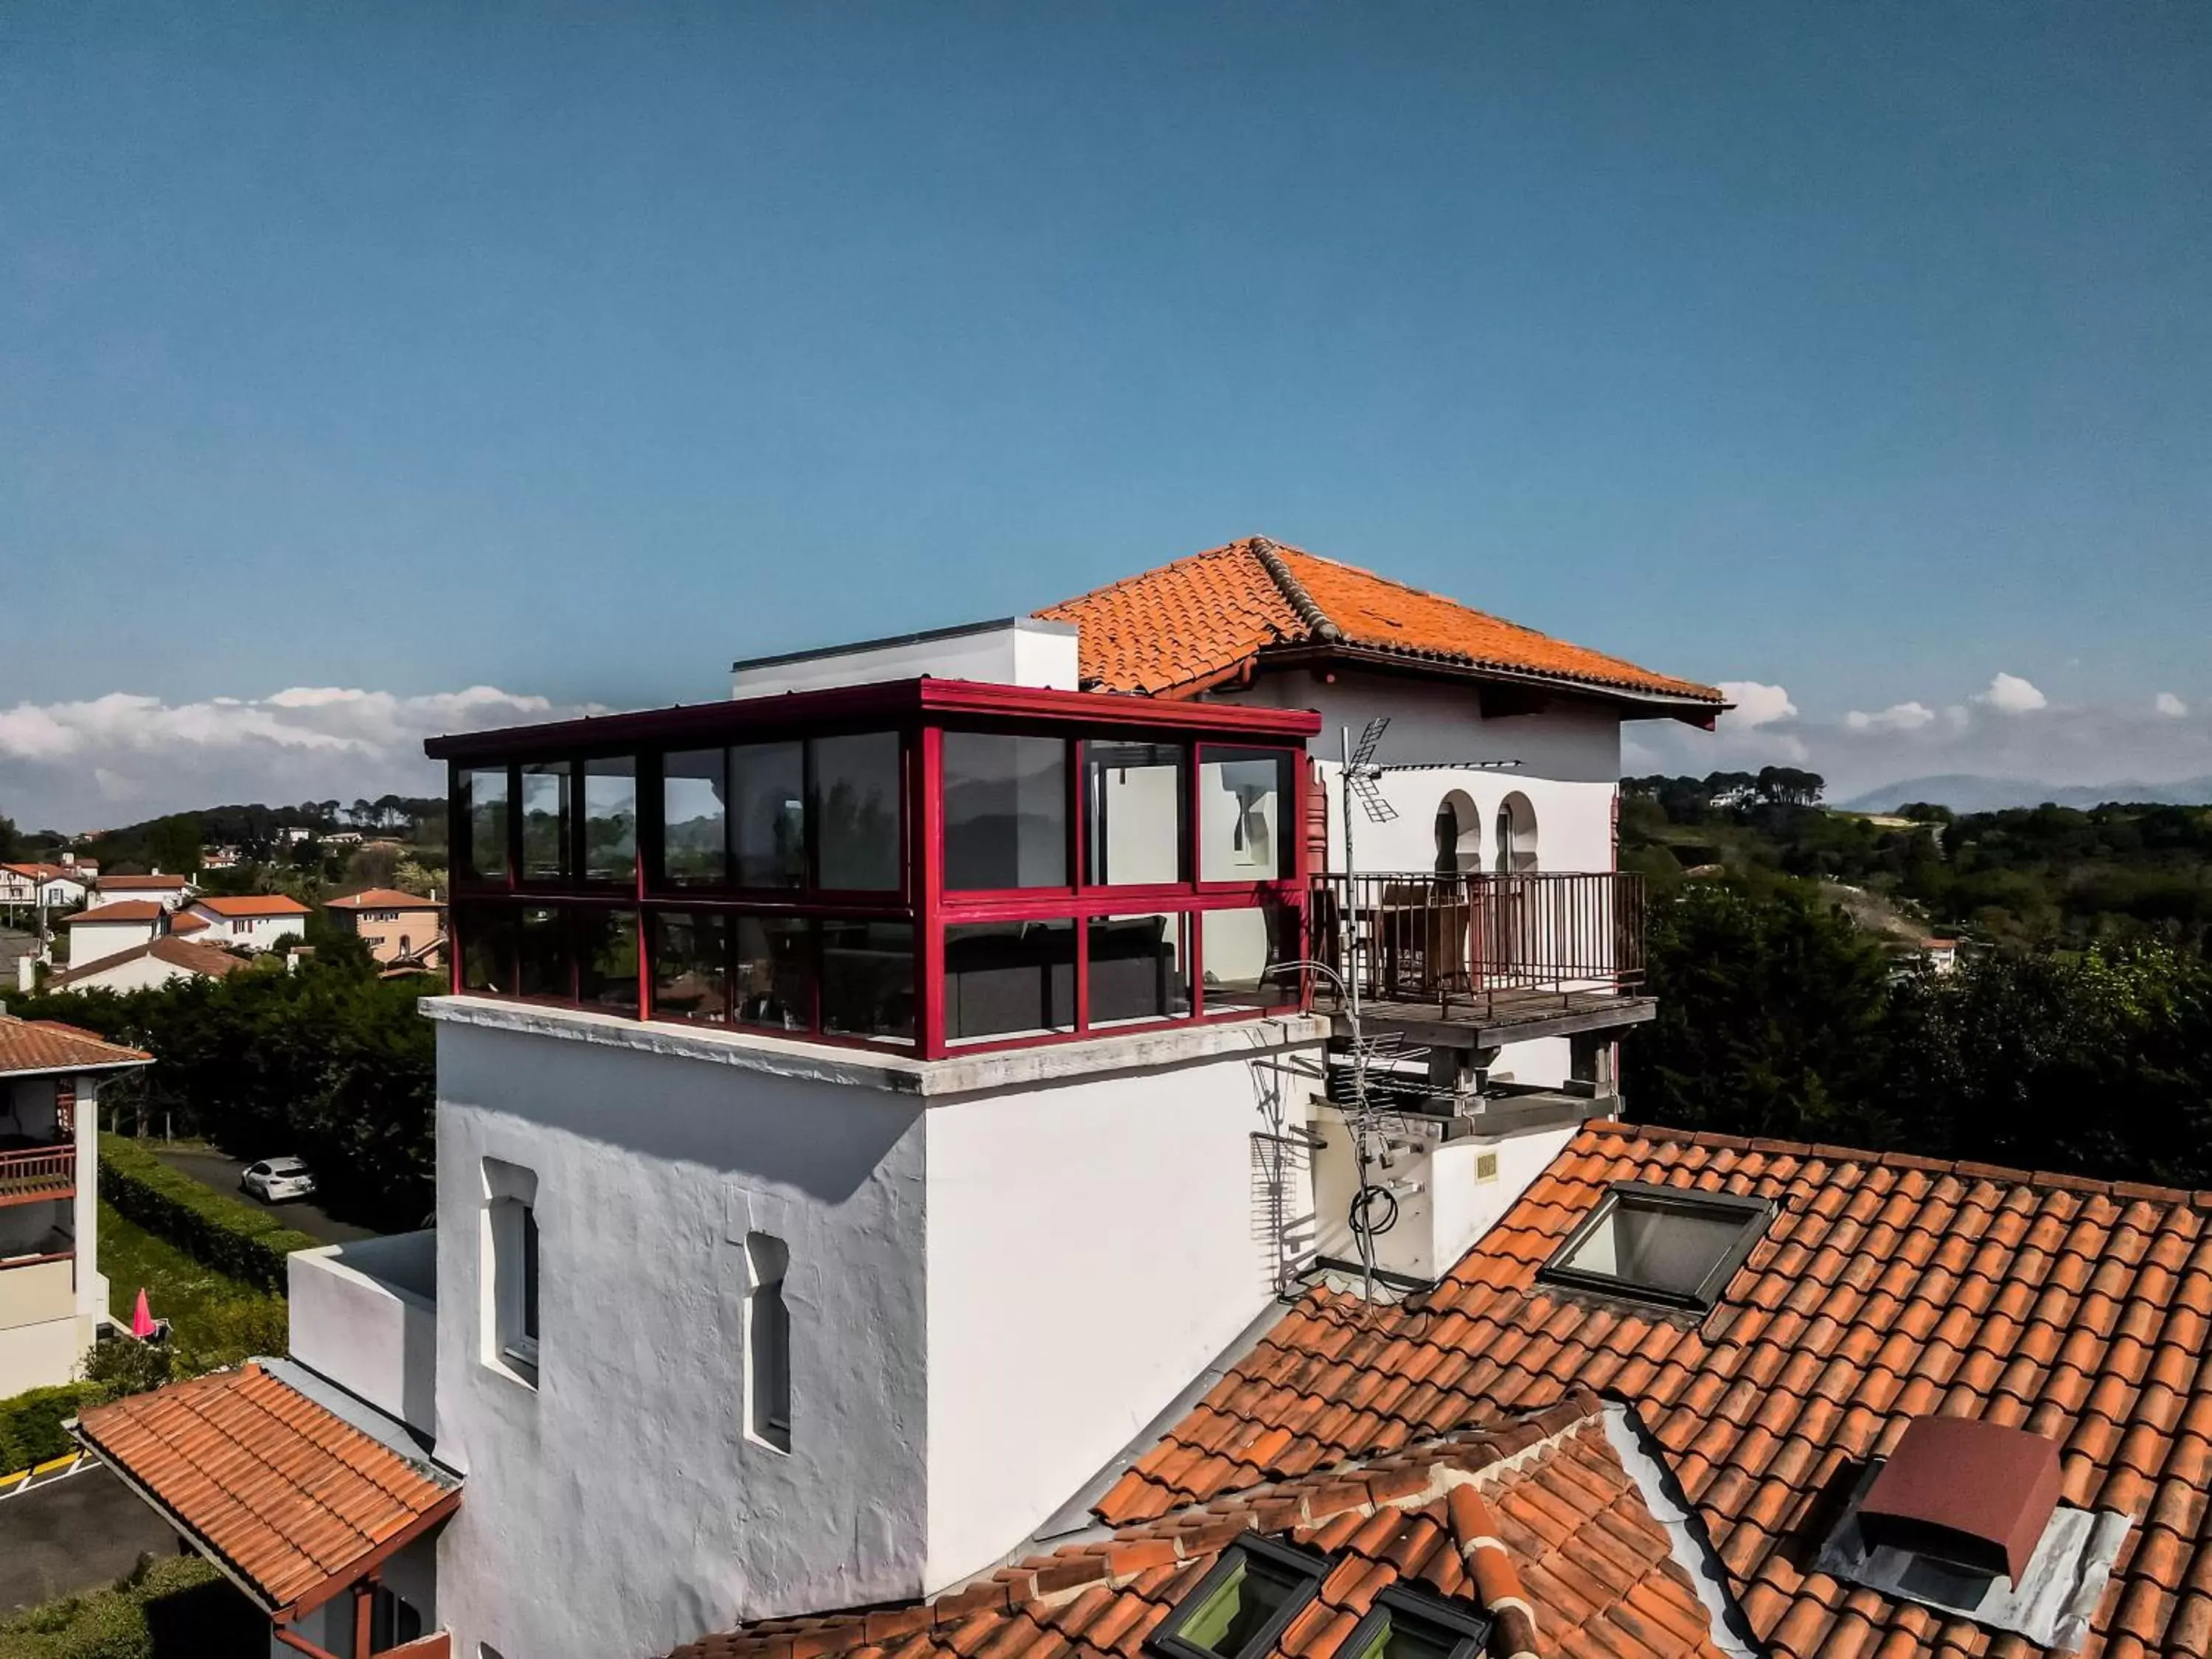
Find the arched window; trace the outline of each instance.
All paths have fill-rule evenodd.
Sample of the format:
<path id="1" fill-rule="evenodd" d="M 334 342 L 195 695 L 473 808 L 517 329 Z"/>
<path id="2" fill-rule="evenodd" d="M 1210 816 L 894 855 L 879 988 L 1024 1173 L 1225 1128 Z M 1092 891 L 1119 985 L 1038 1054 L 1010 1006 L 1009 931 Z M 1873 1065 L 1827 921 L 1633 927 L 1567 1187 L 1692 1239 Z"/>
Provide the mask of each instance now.
<path id="1" fill-rule="evenodd" d="M 1499 805 L 1496 823 L 1496 872 L 1500 874 L 1523 874 L 1535 872 L 1539 867 L 1537 823 L 1533 805 L 1525 795 L 1516 791 L 1507 795 Z"/>
<path id="2" fill-rule="evenodd" d="M 1479 872 L 1482 866 L 1481 823 L 1480 813 L 1472 799 L 1463 791 L 1452 790 L 1440 802 L 1435 821 L 1435 872 L 1439 874 L 1458 874 Z"/>

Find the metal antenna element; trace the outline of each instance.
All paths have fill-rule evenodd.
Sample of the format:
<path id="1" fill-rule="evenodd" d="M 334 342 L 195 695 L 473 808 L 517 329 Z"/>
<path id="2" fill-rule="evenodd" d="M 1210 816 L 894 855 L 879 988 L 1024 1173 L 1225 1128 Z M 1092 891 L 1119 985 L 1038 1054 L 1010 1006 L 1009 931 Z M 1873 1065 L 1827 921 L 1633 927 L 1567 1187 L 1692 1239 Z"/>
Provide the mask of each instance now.
<path id="1" fill-rule="evenodd" d="M 1348 747 L 1343 761 L 1348 797 L 1356 797 L 1370 822 L 1382 824 L 1397 818 L 1397 811 L 1378 790 L 1376 781 L 1383 769 L 1374 763 L 1374 756 L 1390 722 L 1389 716 L 1377 716 L 1368 722 L 1356 747 L 1348 746 L 1348 726 L 1341 732 Z M 1347 869 L 1353 868 L 1349 862 L 1349 799 L 1346 806 L 1347 842 Z"/>

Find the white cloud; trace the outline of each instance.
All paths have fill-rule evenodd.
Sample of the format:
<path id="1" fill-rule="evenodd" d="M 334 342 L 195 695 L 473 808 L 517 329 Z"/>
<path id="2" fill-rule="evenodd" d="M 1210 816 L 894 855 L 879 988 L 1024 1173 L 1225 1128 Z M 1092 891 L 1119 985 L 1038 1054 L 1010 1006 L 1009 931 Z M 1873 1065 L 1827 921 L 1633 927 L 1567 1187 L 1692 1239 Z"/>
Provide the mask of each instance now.
<path id="1" fill-rule="evenodd" d="M 1718 688 L 1735 708 L 1722 719 L 1724 722 L 1743 729 L 1752 729 L 1797 717 L 1798 711 L 1784 687 L 1749 681 L 1721 681 Z"/>
<path id="2" fill-rule="evenodd" d="M 2160 715 L 2176 719 L 2186 717 L 2189 712 L 2189 705 L 2180 697 L 2172 691 L 2160 691 L 2154 700 L 2154 709 Z"/>
<path id="3" fill-rule="evenodd" d="M 1912 701 L 1897 703 L 1878 712 L 1850 711 L 1845 717 L 1845 725 L 1853 731 L 1879 731 L 1907 732 L 1918 730 L 1935 722 L 1937 718 L 1936 712 L 1919 702 Z"/>
<path id="4" fill-rule="evenodd" d="M 546 698 L 481 686 L 416 696 L 349 688 L 293 686 L 258 698 L 222 696 L 180 703 L 121 690 L 88 700 L 0 708 L 0 810 L 24 827 L 79 828 L 112 823 L 125 803 L 133 818 L 192 807 L 258 800 L 272 804 L 435 790 L 440 770 L 421 753 L 423 739 L 442 732 L 539 720 L 586 710 L 558 709 Z"/>
<path id="5" fill-rule="evenodd" d="M 1988 689 L 1976 700 L 2001 713 L 2021 714 L 2043 709 L 2048 706 L 2048 700 L 2043 692 L 2026 679 L 2001 671 L 1994 675 Z"/>

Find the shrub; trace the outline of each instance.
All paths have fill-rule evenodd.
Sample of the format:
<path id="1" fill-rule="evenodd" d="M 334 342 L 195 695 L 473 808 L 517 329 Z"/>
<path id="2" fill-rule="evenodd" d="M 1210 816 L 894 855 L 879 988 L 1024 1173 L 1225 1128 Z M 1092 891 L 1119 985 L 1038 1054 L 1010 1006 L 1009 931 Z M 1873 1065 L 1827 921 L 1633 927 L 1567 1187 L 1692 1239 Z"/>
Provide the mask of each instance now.
<path id="1" fill-rule="evenodd" d="M 259 1651 L 267 1642 L 265 1620 L 212 1566 L 198 1556 L 146 1559 L 115 1585 L 44 1604 L 0 1621 L 0 1659 L 185 1659 L 185 1656 Z"/>
<path id="2" fill-rule="evenodd" d="M 0 1401 L 0 1474 L 11 1474 L 64 1455 L 74 1449 L 73 1443 L 60 1426 L 63 1421 L 77 1414 L 81 1408 L 107 1397 L 106 1390 L 95 1384 L 72 1383 L 30 1390 Z"/>
<path id="3" fill-rule="evenodd" d="M 104 1133 L 100 1138 L 100 1192 L 119 1212 L 216 1270 L 280 1296 L 287 1288 L 286 1255 L 295 1249 L 317 1248 L 317 1240 L 288 1228 L 255 1209 L 222 1195 L 167 1165 L 126 1138 Z"/>

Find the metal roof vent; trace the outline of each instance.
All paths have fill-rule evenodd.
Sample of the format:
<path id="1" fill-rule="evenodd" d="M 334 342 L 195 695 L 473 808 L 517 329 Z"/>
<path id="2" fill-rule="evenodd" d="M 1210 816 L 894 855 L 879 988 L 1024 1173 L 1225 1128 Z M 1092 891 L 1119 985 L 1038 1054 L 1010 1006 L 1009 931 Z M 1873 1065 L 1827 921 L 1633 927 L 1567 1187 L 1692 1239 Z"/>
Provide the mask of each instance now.
<path id="1" fill-rule="evenodd" d="M 1936 1558 L 1982 1575 L 2020 1580 L 2060 1498 L 2063 1480 L 2057 1444 L 2028 1431 L 1963 1418 L 1923 1417 L 1913 1419 L 1859 1504 L 1860 1528 L 1869 1543 Z"/>
<path id="2" fill-rule="evenodd" d="M 2080 1647 L 2130 1523 L 2124 1513 L 2087 1511 L 2059 1504 L 2063 1479 L 2057 1443 L 2027 1431 L 1972 1419 L 1925 1416 L 1910 1421 L 1892 1456 L 1869 1468 L 1815 1563 L 1816 1569 L 1847 1581 L 2025 1636 L 2042 1646 L 2063 1651 Z"/>

